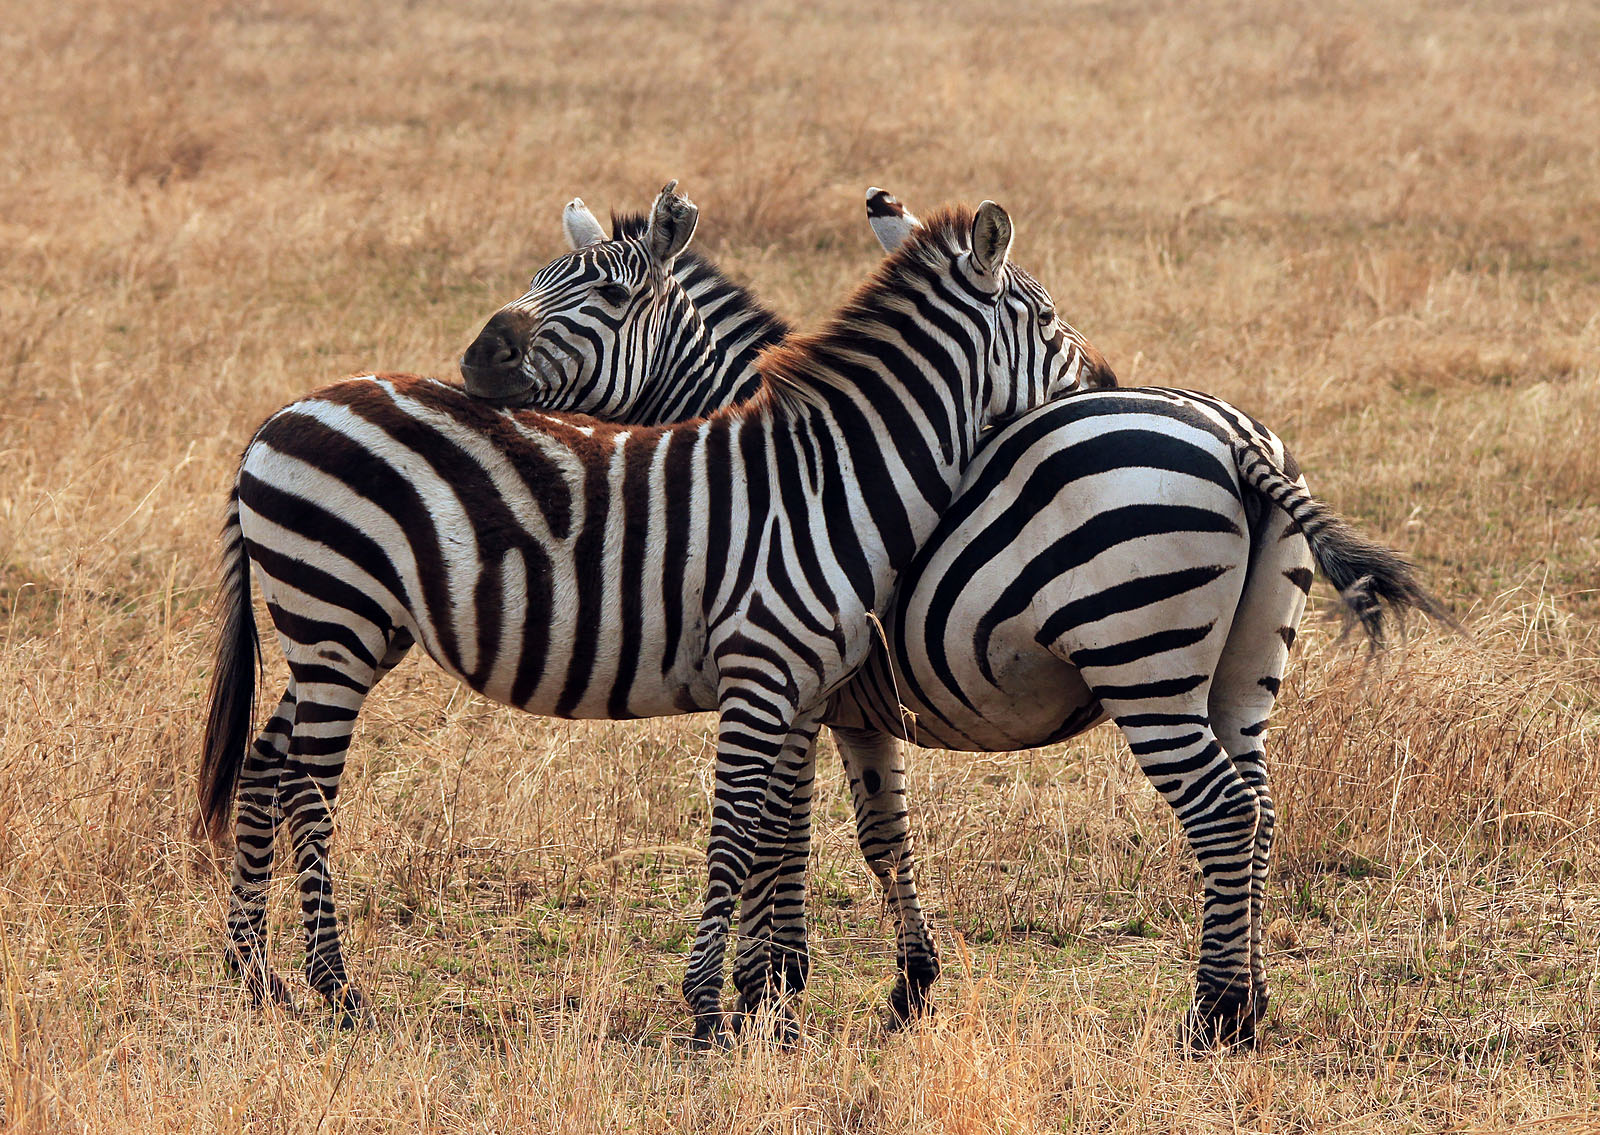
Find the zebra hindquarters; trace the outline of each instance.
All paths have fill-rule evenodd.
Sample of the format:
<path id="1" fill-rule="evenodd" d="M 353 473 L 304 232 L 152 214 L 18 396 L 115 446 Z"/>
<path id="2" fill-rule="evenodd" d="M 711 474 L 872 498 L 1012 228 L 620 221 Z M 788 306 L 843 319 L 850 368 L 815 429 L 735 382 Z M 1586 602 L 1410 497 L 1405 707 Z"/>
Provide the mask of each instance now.
<path id="1" fill-rule="evenodd" d="M 1240 772 L 1256 791 L 1259 811 L 1251 890 L 1251 964 L 1253 1025 L 1264 1017 L 1270 998 L 1265 959 L 1265 898 L 1275 826 L 1275 811 L 1265 750 L 1268 722 L 1278 697 L 1291 646 L 1297 635 L 1312 578 L 1313 558 L 1308 544 L 1286 512 L 1271 507 L 1254 527 L 1250 568 L 1211 687 L 1208 709 L 1214 731 Z"/>

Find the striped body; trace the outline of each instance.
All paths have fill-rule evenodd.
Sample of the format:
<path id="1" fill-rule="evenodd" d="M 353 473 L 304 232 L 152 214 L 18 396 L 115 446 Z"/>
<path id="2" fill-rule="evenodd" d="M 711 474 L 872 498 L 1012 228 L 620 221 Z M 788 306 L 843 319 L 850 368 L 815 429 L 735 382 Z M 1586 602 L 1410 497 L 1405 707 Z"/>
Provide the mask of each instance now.
<path id="1" fill-rule="evenodd" d="M 1027 410 L 1073 384 L 1077 362 L 1046 292 L 1007 260 L 1011 222 L 989 202 L 974 215 L 952 213 L 883 266 L 824 329 L 764 358 L 759 395 L 710 419 L 667 428 L 627 428 L 530 412 L 508 414 L 442 383 L 405 378 L 337 384 L 272 416 L 244 452 L 230 515 L 224 625 L 201 779 L 205 818 L 215 833 L 241 780 L 231 929 L 235 960 L 257 993 L 282 994 L 261 950 L 264 885 L 280 815 L 296 849 L 311 983 L 346 1014 L 365 1007 L 345 975 L 325 861 L 331 814 L 353 722 L 368 691 L 414 642 L 473 689 L 537 713 L 608 717 L 718 709 L 720 719 L 706 902 L 684 986 L 702 1043 L 718 1038 L 723 940 L 756 846 L 779 839 L 827 696 L 863 660 L 895 582 L 935 524 L 987 421 Z M 577 256 L 544 284 L 576 326 L 649 353 L 635 326 L 681 310 L 680 290 L 661 270 L 678 236 L 650 257 L 640 291 L 587 310 L 592 289 L 573 282 L 599 258 Z M 291 686 L 247 758 L 251 569 L 258 578 L 290 666 Z M 496 343 L 488 344 L 477 375 L 497 377 Z M 592 350 L 579 372 L 606 356 Z"/>
<path id="2" fill-rule="evenodd" d="M 1182 651 L 1218 658 L 1251 565 L 1252 541 L 1245 497 L 1229 448 L 1231 438 L 1245 438 L 1292 469 L 1280 439 L 1227 404 L 1194 392 L 1118 388 L 1086 392 L 1035 411 L 988 440 L 896 597 L 889 636 L 894 656 L 880 650 L 834 700 L 827 721 L 895 733 L 930 748 L 994 752 L 1039 747 L 1072 737 L 1102 720 L 1098 699 L 1079 673 L 1082 665 L 1149 667 L 1151 658 Z M 1312 566 L 1304 541 L 1295 541 L 1278 573 Z M 1286 620 L 1295 622 L 1304 589 L 1285 583 Z M 1204 665 L 1183 680 L 1193 688 L 1206 684 L 1211 668 Z M 1148 681 L 1128 691 L 1137 697 L 1150 694 Z"/>
<path id="3" fill-rule="evenodd" d="M 535 712 L 571 718 L 631 718 L 715 709 L 729 638 L 754 633 L 785 642 L 805 664 L 788 696 L 804 705 L 817 702 L 867 650 L 873 611 L 891 591 L 893 564 L 915 552 L 914 528 L 931 528 L 948 487 L 897 520 L 903 528 L 891 549 L 892 528 L 856 527 L 856 518 L 895 508 L 897 492 L 878 500 L 861 490 L 851 451 L 890 481 L 912 479 L 909 469 L 886 466 L 876 445 L 829 447 L 807 408 L 782 402 L 676 429 L 633 429 L 530 412 L 512 416 L 489 409 L 436 380 L 389 376 L 338 384 L 278 412 L 262 426 L 244 455 L 238 479 L 242 531 L 280 634 L 293 636 L 298 619 L 316 614 L 300 597 L 357 587 L 337 628 L 317 619 L 302 637 L 310 644 L 336 643 L 342 661 L 374 668 L 395 635 L 408 636 L 457 679 L 496 701 Z"/>
<path id="4" fill-rule="evenodd" d="M 1298 525 L 1323 517 L 1277 437 L 1221 400 L 1178 391 L 1120 390 L 1083 393 L 1034 412 L 986 440 L 938 527 L 902 582 L 887 627 L 891 650 L 878 647 L 827 707 L 855 799 L 862 850 L 897 911 L 900 973 L 890 1006 L 900 1018 L 918 1011 L 937 972 L 937 953 L 917 902 L 899 738 L 949 750 L 1006 751 L 1058 742 L 1114 716 L 1150 779 L 1173 805 L 1198 856 L 1207 894 L 1193 1039 L 1248 1039 L 1267 1001 L 1261 915 L 1274 817 L 1263 752 L 1265 729 L 1310 583 L 1313 552 Z M 804 866 L 809 842 L 810 754 L 794 754 L 796 792 L 782 841 L 758 854 L 744 897 L 740 929 L 747 935 L 734 976 L 747 1005 L 805 985 Z M 715 388 L 695 394 L 630 371 L 617 385 L 634 385 L 617 412 L 639 421 L 642 408 L 670 403 L 714 405 Z M 881 191 L 871 192 L 868 216 L 888 247 L 905 239 L 918 224 Z M 1399 563 L 1324 522 L 1324 542 L 1343 540 L 1383 576 Z M 1115 384 L 1102 360 L 1073 333 L 1093 384 Z M 708 345 L 732 310 L 725 302 L 704 320 Z M 704 274 L 686 290 L 698 309 L 697 285 L 725 296 L 724 286 Z M 1426 607 L 1420 591 L 1385 598 Z M 1342 588 L 1356 578 L 1333 565 Z"/>

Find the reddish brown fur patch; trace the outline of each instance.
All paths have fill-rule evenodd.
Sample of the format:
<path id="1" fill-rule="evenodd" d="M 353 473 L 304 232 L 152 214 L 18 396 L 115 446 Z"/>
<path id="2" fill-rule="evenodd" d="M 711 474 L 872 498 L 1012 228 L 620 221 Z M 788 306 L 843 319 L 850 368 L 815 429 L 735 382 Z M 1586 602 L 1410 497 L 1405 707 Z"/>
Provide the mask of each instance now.
<path id="1" fill-rule="evenodd" d="M 939 262 L 951 259 L 951 250 L 969 248 L 975 212 L 959 205 L 938 208 L 893 252 L 886 256 L 823 326 L 813 332 L 792 335 L 784 341 L 766 349 L 757 359 L 757 367 L 766 380 L 766 387 L 752 402 L 768 394 L 774 382 L 808 386 L 806 379 L 813 356 L 853 336 L 852 324 L 872 317 L 882 297 L 896 293 Z"/>
<path id="2" fill-rule="evenodd" d="M 1116 387 L 1120 385 L 1115 372 L 1101 352 L 1086 341 L 1082 346 L 1083 368 L 1080 374 L 1080 386 L 1086 389 Z"/>

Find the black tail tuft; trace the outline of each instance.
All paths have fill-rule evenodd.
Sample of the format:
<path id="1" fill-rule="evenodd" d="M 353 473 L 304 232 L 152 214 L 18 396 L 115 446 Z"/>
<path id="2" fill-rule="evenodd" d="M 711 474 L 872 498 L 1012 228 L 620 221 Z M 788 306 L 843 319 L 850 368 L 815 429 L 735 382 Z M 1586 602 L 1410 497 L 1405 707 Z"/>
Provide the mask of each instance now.
<path id="1" fill-rule="evenodd" d="M 1358 623 L 1375 649 L 1384 645 L 1390 613 L 1400 621 L 1408 611 L 1417 611 L 1456 630 L 1460 626 L 1441 601 L 1424 588 L 1414 565 L 1401 554 L 1363 535 L 1326 505 L 1310 495 L 1301 482 L 1291 480 L 1278 463 L 1254 444 L 1240 437 L 1231 442 L 1235 461 L 1244 483 L 1291 516 L 1306 537 L 1317 566 L 1336 588 L 1345 607 L 1346 628 Z"/>
<path id="2" fill-rule="evenodd" d="M 225 834 L 254 719 L 257 669 L 260 663 L 259 640 L 251 602 L 250 567 L 238 520 L 237 494 L 231 499 L 224 534 L 224 579 L 218 599 L 221 622 L 210 691 L 208 714 L 199 773 L 199 811 L 193 829 L 195 836 L 202 834 L 219 843 Z"/>
<path id="3" fill-rule="evenodd" d="M 1403 555 L 1362 535 L 1354 527 L 1319 502 L 1314 502 L 1319 515 L 1301 522 L 1318 567 L 1338 591 L 1345 610 L 1346 627 L 1358 623 L 1375 649 L 1384 646 L 1391 613 L 1401 623 L 1408 612 L 1413 610 L 1457 630 L 1459 625 L 1441 601 L 1424 588 L 1414 565 Z"/>

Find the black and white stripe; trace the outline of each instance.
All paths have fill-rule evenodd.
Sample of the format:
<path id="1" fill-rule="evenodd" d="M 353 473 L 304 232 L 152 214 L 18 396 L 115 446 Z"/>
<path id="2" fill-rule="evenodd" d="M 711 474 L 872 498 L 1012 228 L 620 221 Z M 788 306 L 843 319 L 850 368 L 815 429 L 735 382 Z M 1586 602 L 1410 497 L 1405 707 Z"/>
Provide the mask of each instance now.
<path id="1" fill-rule="evenodd" d="M 1034 412 L 985 444 L 938 529 L 902 583 L 889 627 L 892 654 L 875 648 L 860 673 L 832 699 L 825 720 L 835 731 L 855 800 L 862 849 L 897 910 L 900 975 L 890 1005 L 899 1018 L 918 1011 L 937 972 L 937 954 L 916 897 L 897 736 L 935 747 L 981 751 L 1028 748 L 1071 737 L 1111 715 L 1123 730 L 1147 775 L 1174 806 L 1200 862 L 1207 896 L 1193 1035 L 1197 1043 L 1248 1038 L 1267 1001 L 1261 914 L 1274 817 L 1263 752 L 1265 729 L 1309 586 L 1314 556 L 1371 633 L 1381 633 L 1382 602 L 1438 612 L 1401 560 L 1354 535 L 1311 498 L 1279 438 L 1217 398 L 1184 392 L 1140 390 L 1082 394 Z M 757 856 L 747 882 L 735 979 L 747 1003 L 803 987 L 806 975 L 803 906 L 812 765 L 797 765 L 787 835 Z M 869 191 L 868 218 L 886 246 L 898 246 L 919 225 L 891 197 Z M 1088 373 L 1107 383 L 1110 371 L 1098 362 Z"/>
<path id="2" fill-rule="evenodd" d="M 498 405 L 581 412 L 622 424 L 665 424 L 703 416 L 753 396 L 762 386 L 755 362 L 761 351 L 787 337 L 790 327 L 695 253 L 684 250 L 698 215 L 672 182 L 662 192 L 649 217 L 613 217 L 614 237 L 608 240 L 580 198 L 565 207 L 562 225 L 574 250 L 538 271 L 525 294 L 496 313 L 463 355 L 461 369 L 468 393 Z"/>
<path id="3" fill-rule="evenodd" d="M 701 1042 L 717 1039 L 723 949 L 729 920 L 758 844 L 781 842 L 795 791 L 784 777 L 806 762 L 827 697 L 865 657 L 895 581 L 934 527 L 987 422 L 1021 413 L 1070 387 L 1082 363 L 1042 287 L 1008 261 L 1010 218 L 989 202 L 975 213 L 946 213 L 889 259 L 823 329 L 763 356 L 761 393 L 727 411 L 671 429 L 632 429 L 539 413 L 508 413 L 439 382 L 403 377 L 343 382 L 279 411 L 258 430 L 242 458 L 227 534 L 226 607 L 201 779 L 203 821 L 218 834 L 242 774 L 231 926 L 233 956 L 256 994 L 281 994 L 261 949 L 263 867 L 280 811 L 296 851 L 311 984 L 347 1015 L 366 1004 L 344 972 L 327 869 L 327 838 L 350 733 L 364 697 L 413 642 L 474 690 L 535 712 L 600 718 L 718 709 L 720 720 L 706 901 L 684 985 Z M 608 342 L 635 368 L 651 363 L 653 319 L 680 324 L 683 305 L 667 267 L 693 231 L 693 206 L 665 192 L 646 236 L 652 275 L 626 298 L 601 271 L 628 265 L 580 251 L 584 280 L 541 272 L 545 298 L 533 349 L 535 374 L 584 385 Z M 247 755 L 251 696 L 249 580 L 255 572 L 292 673 L 279 710 Z M 497 367 L 503 343 L 480 360 Z"/>

